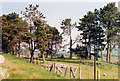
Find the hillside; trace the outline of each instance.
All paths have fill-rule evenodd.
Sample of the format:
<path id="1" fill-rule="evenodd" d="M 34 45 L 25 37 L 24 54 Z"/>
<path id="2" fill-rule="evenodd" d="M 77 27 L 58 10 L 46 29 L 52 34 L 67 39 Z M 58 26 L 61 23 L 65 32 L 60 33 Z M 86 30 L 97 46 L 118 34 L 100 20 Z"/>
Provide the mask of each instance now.
<path id="1" fill-rule="evenodd" d="M 6 73 L 8 77 L 8 79 L 60 79 L 65 78 L 60 75 L 56 75 L 55 73 L 47 71 L 47 69 L 45 69 L 41 66 L 39 66 L 35 64 L 31 64 L 27 62 L 24 60 L 17 59 L 14 57 L 7 54 L 2 55 L 4 56 L 6 60 L 4 64 L 2 64 L 3 70 L 8 73 Z"/>
<path id="2" fill-rule="evenodd" d="M 69 72 L 65 78 L 62 74 L 57 74 L 52 71 L 51 72 L 41 66 L 39 66 L 36 64 L 31 64 L 24 59 L 21 59 L 21 60 L 7 54 L 2 55 L 4 56 L 6 60 L 4 64 L 2 64 L 3 70 L 7 73 L 8 79 L 70 79 L 70 77 Z M 75 66 L 79 67 L 80 65 L 82 69 L 82 76 L 81 74 L 82 79 L 93 79 L 93 67 L 92 62 L 94 61 L 90 60 L 84 60 L 80 59 L 82 60 L 68 59 L 50 59 L 52 60 L 46 59 L 48 60 L 47 63 L 52 63 L 54 62 L 64 64 Z M 100 72 L 100 78 L 103 79 L 118 79 L 118 65 L 106 63 L 107 62 L 98 62 L 96 63 L 101 63 L 97 65 L 97 70 L 101 71 Z M 77 77 L 78 75 L 79 76 L 79 72 L 77 72 Z M 102 75 L 106 74 L 106 76 L 104 76 Z M 79 77 L 76 78 L 77 79 Z"/>

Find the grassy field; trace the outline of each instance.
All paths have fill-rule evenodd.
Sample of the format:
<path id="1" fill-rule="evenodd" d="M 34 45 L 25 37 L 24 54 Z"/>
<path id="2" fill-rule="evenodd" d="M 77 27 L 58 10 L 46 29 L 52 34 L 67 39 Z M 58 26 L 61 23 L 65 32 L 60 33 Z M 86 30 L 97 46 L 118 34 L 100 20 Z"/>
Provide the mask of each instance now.
<path id="1" fill-rule="evenodd" d="M 4 64 L 2 64 L 3 71 L 4 70 L 8 70 L 6 71 L 8 75 L 9 74 L 8 80 L 9 79 L 59 79 L 66 78 L 60 75 L 58 75 L 53 72 L 46 71 L 48 70 L 46 69 L 45 69 L 41 66 L 39 66 L 35 64 L 31 64 L 22 59 L 23 60 L 17 59 L 14 57 L 7 54 L 2 55 L 4 56 L 6 60 Z"/>
<path id="2" fill-rule="evenodd" d="M 82 60 L 82 62 L 80 63 L 76 62 L 80 60 L 75 60 L 73 61 L 72 59 L 70 63 L 70 60 L 65 62 L 63 62 L 61 60 L 62 60 L 64 59 L 59 60 L 55 59 L 57 60 L 56 63 L 59 63 L 66 64 L 79 67 L 80 65 L 82 68 L 82 76 L 81 74 L 82 79 L 93 79 L 94 74 L 93 76 L 94 72 L 93 74 L 94 67 L 93 69 L 93 64 L 90 64 L 94 62 L 90 60 Z M 118 79 L 118 65 L 106 63 L 104 62 L 98 62 L 102 64 L 97 65 L 97 70 L 101 71 L 100 72 L 100 78 L 103 79 L 113 79 L 114 76 L 114 79 Z M 49 63 L 54 62 L 56 61 L 49 61 Z M 106 74 L 106 76 L 102 76 L 105 74 Z M 78 71 L 77 74 L 78 75 L 79 75 Z M 61 61 L 60 63 L 59 61 L 60 61 Z M 68 75 L 69 77 L 69 74 Z"/>
<path id="3" fill-rule="evenodd" d="M 2 64 L 3 70 L 7 70 L 7 74 L 9 74 L 8 80 L 9 79 L 70 79 L 70 74 L 66 74 L 68 75 L 65 77 L 61 74 L 59 74 L 59 75 L 53 72 L 50 72 L 46 69 L 41 66 L 39 66 L 36 64 L 31 64 L 25 60 L 21 59 L 21 60 L 7 54 L 2 55 L 4 56 L 6 60 L 4 64 Z M 75 66 L 79 66 L 77 67 L 81 66 L 82 70 L 82 76 L 81 74 L 82 79 L 93 79 L 93 60 L 87 60 L 65 59 L 51 59 L 53 60 L 47 59 L 48 60 L 47 63 L 51 63 L 53 62 L 65 64 Z M 118 79 L 118 65 L 106 63 L 107 62 L 98 62 L 96 63 L 101 63 L 97 65 L 97 70 L 101 71 L 100 72 L 100 78 L 103 79 L 113 79 L 113 75 L 114 77 L 114 79 Z M 78 72 L 77 71 L 77 76 L 79 76 Z M 106 76 L 103 76 L 103 74 L 106 74 Z"/>

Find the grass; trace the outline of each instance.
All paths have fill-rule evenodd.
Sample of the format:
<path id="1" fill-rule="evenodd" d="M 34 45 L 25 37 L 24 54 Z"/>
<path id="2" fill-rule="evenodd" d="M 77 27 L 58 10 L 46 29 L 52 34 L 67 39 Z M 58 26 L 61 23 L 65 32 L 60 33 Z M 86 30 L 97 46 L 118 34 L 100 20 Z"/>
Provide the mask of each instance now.
<path id="1" fill-rule="evenodd" d="M 61 79 L 66 78 L 68 77 L 63 77 L 62 75 L 58 75 L 53 72 L 46 71 L 48 70 L 46 69 L 45 69 L 41 66 L 39 66 L 35 64 L 30 64 L 30 63 L 25 61 L 25 60 L 16 59 L 16 58 L 7 54 L 2 55 L 4 56 L 6 60 L 4 64 L 2 64 L 3 70 L 7 69 L 7 72 L 9 72 L 9 76 L 8 79 Z"/>
<path id="2" fill-rule="evenodd" d="M 100 78 L 103 79 L 113 79 L 113 75 L 114 77 L 114 79 L 118 79 L 118 65 L 111 64 L 107 63 L 102 63 L 102 65 L 98 65 L 97 68 L 98 71 L 99 69 L 100 73 Z M 77 63 L 73 63 L 63 62 L 55 62 L 57 63 L 61 63 L 70 65 L 77 66 L 77 67 L 81 66 L 82 70 L 82 76 L 81 74 L 82 79 L 93 79 L 94 74 L 93 76 L 94 73 L 93 72 L 93 66 L 87 65 L 88 64 L 83 64 L 79 63 L 81 64 Z M 106 76 L 103 76 L 103 74 L 106 74 Z M 77 74 L 78 75 L 79 75 L 78 71 Z M 49 62 L 51 62 L 50 60 Z M 68 75 L 69 77 L 69 74 Z"/>
<path id="3" fill-rule="evenodd" d="M 2 65 L 3 69 L 7 69 L 7 71 L 8 71 L 10 75 L 9 75 L 8 79 L 70 79 L 70 75 L 68 71 L 66 78 L 61 74 L 59 74 L 59 75 L 53 72 L 46 71 L 48 70 L 42 67 L 43 66 L 39 66 L 36 64 L 31 64 L 25 60 L 21 59 L 20 61 L 20 59 L 16 59 L 16 58 L 7 54 L 2 55 L 4 56 L 6 60 L 4 64 Z M 47 63 L 51 63 L 53 62 L 65 64 L 79 67 L 80 65 L 82 69 L 82 76 L 81 74 L 82 79 L 93 79 L 93 64 L 90 63 L 93 63 L 93 60 L 73 59 L 46 59 L 48 60 Z M 98 62 L 96 63 L 101 63 L 97 65 L 97 70 L 101 71 L 100 72 L 100 78 L 103 79 L 113 79 L 113 75 L 114 77 L 114 79 L 118 79 L 118 65 L 108 63 L 104 62 Z M 78 71 L 76 75 L 79 76 L 79 72 Z M 103 74 L 106 74 L 106 76 L 103 76 Z"/>

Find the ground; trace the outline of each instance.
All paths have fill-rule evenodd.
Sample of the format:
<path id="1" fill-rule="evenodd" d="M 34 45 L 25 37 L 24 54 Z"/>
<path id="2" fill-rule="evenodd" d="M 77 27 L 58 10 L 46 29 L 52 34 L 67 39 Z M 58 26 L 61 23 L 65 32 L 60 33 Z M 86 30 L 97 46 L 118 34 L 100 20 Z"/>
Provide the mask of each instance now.
<path id="1" fill-rule="evenodd" d="M 5 70 L 5 73 L 6 71 L 8 75 L 9 73 L 8 79 L 70 79 L 70 74 L 66 74 L 68 75 L 65 77 L 61 74 L 57 74 L 52 71 L 51 72 L 44 68 L 45 67 L 39 66 L 37 65 L 39 64 L 30 64 L 30 63 L 26 61 L 28 60 L 21 59 L 17 59 L 17 58 L 7 54 L 3 54 L 3 56 L 4 56 L 6 60 L 4 64 L 2 64 L 3 70 Z M 81 74 L 82 79 L 93 79 L 93 65 L 91 63 L 94 61 L 92 60 L 84 60 L 80 59 L 82 60 L 68 59 L 56 59 L 50 60 L 46 59 L 48 60 L 47 63 L 53 63 L 53 62 L 65 64 L 79 67 L 80 65 L 82 69 L 82 76 Z M 99 62 L 102 64 L 98 65 L 97 66 L 97 70 L 101 71 L 100 72 L 100 78 L 103 79 L 118 79 L 118 65 L 108 63 L 104 62 Z M 79 76 L 78 71 L 76 76 Z M 106 74 L 106 76 L 102 76 L 105 74 Z"/>

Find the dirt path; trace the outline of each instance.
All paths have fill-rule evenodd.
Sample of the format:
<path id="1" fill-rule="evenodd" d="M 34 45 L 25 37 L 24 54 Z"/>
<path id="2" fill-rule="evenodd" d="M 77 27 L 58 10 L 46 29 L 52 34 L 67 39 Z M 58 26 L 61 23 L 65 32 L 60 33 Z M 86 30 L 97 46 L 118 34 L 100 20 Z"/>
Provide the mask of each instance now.
<path id="1" fill-rule="evenodd" d="M 19 66 L 14 63 L 10 61 L 6 60 L 4 64 L 3 65 L 7 67 L 13 68 L 17 68 Z"/>
<path id="2" fill-rule="evenodd" d="M 17 65 L 13 62 L 6 59 L 4 63 L 1 65 L 5 67 L 5 68 L 2 68 L 2 73 L 1 71 L 2 77 L 2 79 L 7 79 L 9 76 L 9 72 L 6 68 L 17 68 L 19 66 Z"/>

